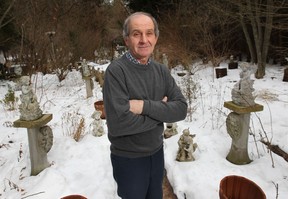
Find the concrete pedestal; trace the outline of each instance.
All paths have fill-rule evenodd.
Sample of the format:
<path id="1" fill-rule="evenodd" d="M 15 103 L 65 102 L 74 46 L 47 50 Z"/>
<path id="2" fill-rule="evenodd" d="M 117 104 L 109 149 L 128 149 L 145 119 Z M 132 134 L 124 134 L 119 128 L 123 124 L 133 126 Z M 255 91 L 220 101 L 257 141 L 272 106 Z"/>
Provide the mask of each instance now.
<path id="1" fill-rule="evenodd" d="M 92 82 L 91 76 L 87 76 L 89 77 L 83 77 L 83 78 L 85 81 L 86 86 L 86 90 L 87 98 L 89 98 L 93 96 L 93 91 L 92 93 L 93 87 L 93 80 Z"/>
<path id="2" fill-rule="evenodd" d="M 47 153 L 50 149 L 52 145 L 51 143 L 51 139 L 47 141 L 47 139 L 51 138 L 51 131 L 49 136 L 47 132 L 42 133 L 41 129 L 50 121 L 52 120 L 52 114 L 44 114 L 42 117 L 36 120 L 30 121 L 24 121 L 19 119 L 19 120 L 14 121 L 14 127 L 19 128 L 27 128 L 29 147 L 30 156 L 31 168 L 31 175 L 35 176 L 36 175 L 49 166 L 49 163 L 47 159 Z M 48 142 L 51 144 L 50 148 L 47 148 L 47 144 Z"/>
<path id="3" fill-rule="evenodd" d="M 233 111 L 228 116 L 226 122 L 227 130 L 232 139 L 232 142 L 230 150 L 226 158 L 229 161 L 234 164 L 241 165 L 248 164 L 253 160 L 250 160 L 248 153 L 248 138 L 249 132 L 250 118 L 251 112 L 263 111 L 263 106 L 258 104 L 253 105 L 255 106 L 243 107 L 235 104 L 231 101 L 229 102 L 224 102 L 224 107 L 225 107 Z"/>

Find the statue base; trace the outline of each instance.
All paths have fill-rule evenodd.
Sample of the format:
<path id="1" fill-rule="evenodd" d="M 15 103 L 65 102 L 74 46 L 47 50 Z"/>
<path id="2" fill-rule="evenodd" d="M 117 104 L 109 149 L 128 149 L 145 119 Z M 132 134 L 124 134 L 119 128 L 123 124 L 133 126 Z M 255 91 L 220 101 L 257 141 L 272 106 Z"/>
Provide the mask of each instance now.
<path id="1" fill-rule="evenodd" d="M 248 107 L 240 106 L 231 101 L 228 102 L 224 102 L 224 106 L 232 111 L 227 117 L 226 121 L 226 125 L 228 133 L 232 139 L 232 142 L 230 150 L 226 158 L 228 161 L 234 164 L 239 165 L 249 164 L 253 160 L 250 160 L 248 153 L 248 144 L 249 128 L 250 118 L 251 112 L 263 111 L 263 106 L 258 104 L 253 105 Z"/>
<path id="2" fill-rule="evenodd" d="M 31 168 L 31 175 L 34 176 L 40 173 L 41 171 L 50 166 L 50 165 L 47 159 L 47 150 L 48 150 L 49 151 L 52 146 L 53 140 L 53 136 L 52 129 L 50 133 L 45 132 L 43 135 L 41 128 L 45 125 L 50 121 L 52 120 L 52 114 L 44 114 L 43 116 L 36 120 L 29 121 L 19 120 L 14 121 L 14 127 L 19 128 L 27 128 L 28 139 L 30 156 Z M 47 149 L 47 147 L 45 144 L 43 146 L 43 139 L 45 139 L 45 143 L 51 143 L 49 148 Z M 46 137 L 49 136 L 51 137 Z"/>
<path id="3" fill-rule="evenodd" d="M 247 113 L 263 111 L 263 105 L 261 105 L 256 103 L 255 105 L 246 107 L 235 104 L 233 101 L 226 101 L 228 102 L 224 102 L 224 107 L 229 109 L 239 114 L 243 114 Z"/>

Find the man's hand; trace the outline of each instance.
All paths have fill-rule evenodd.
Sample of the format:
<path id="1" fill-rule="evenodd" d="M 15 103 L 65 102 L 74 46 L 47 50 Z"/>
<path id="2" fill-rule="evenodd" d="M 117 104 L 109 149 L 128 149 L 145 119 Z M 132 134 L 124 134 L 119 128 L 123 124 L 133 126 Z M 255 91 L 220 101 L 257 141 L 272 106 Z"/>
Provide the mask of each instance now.
<path id="1" fill-rule="evenodd" d="M 167 102 L 168 100 L 167 96 L 165 96 L 162 100 L 163 102 Z"/>
<path id="2" fill-rule="evenodd" d="M 129 100 L 130 107 L 130 111 L 134 113 L 135 114 L 141 114 L 143 110 L 144 102 L 143 100 Z"/>
<path id="3" fill-rule="evenodd" d="M 135 114 L 139 114 L 139 115 L 141 114 L 143 110 L 144 102 L 143 100 L 129 100 L 130 107 L 130 111 L 134 113 Z M 162 100 L 163 102 L 167 102 L 168 100 L 169 99 L 165 96 Z"/>

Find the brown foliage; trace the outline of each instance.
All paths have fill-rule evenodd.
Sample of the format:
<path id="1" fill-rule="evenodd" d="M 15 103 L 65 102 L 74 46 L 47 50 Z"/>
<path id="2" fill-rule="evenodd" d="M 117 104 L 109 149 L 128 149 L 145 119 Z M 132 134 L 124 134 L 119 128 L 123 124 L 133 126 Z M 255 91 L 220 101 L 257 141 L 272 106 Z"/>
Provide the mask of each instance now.
<path id="1" fill-rule="evenodd" d="M 16 3 L 14 8 L 19 15 L 15 15 L 15 24 L 21 36 L 18 46 L 10 51 L 10 54 L 14 55 L 14 62 L 23 62 L 30 68 L 31 72 L 37 71 L 41 71 L 45 73 L 53 71 L 60 67 L 66 67 L 71 63 L 73 63 L 81 58 L 92 60 L 95 58 L 94 51 L 104 47 L 109 49 L 114 38 L 121 35 L 121 24 L 126 16 L 123 6 L 118 0 L 112 5 L 108 4 L 104 4 L 90 0 L 70 1 L 71 0 L 55 1 L 40 0 L 36 1 L 24 0 L 20 3 Z M 49 32 L 56 33 L 51 35 Z"/>

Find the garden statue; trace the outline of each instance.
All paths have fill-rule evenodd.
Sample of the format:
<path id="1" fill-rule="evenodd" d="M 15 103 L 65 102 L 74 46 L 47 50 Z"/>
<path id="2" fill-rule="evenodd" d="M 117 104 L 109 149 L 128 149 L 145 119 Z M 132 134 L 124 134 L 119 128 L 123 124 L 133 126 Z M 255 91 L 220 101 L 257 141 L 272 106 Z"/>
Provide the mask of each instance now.
<path id="1" fill-rule="evenodd" d="M 226 120 L 226 127 L 228 133 L 232 139 L 231 147 L 226 159 L 232 163 L 239 165 L 247 164 L 251 162 L 251 161 L 248 155 L 248 142 L 249 128 L 250 118 L 251 112 L 263 111 L 263 106 L 258 104 L 254 101 L 255 97 L 254 97 L 252 92 L 254 91 L 253 84 L 254 81 L 250 79 L 251 72 L 251 68 L 248 63 L 244 63 L 239 66 L 242 70 L 240 73 L 240 79 L 235 85 L 231 92 L 232 96 L 232 101 L 224 102 L 224 106 L 234 112 L 229 113 Z"/>
<path id="2" fill-rule="evenodd" d="M 163 64 L 169 69 L 169 63 L 168 58 L 166 54 L 163 54 L 162 56 L 163 60 Z"/>
<path id="3" fill-rule="evenodd" d="M 36 95 L 33 93 L 32 88 L 30 84 L 30 80 L 29 76 L 22 76 L 20 80 L 22 86 L 21 87 L 22 93 L 20 96 L 21 103 L 19 107 L 20 115 L 20 119 L 15 121 L 14 122 L 14 127 L 19 128 L 27 128 L 28 139 L 30 155 L 31 167 L 31 175 L 36 175 L 46 168 L 50 165 L 47 159 L 47 153 L 51 149 L 53 142 L 53 135 L 52 130 L 49 126 L 45 126 L 48 122 L 52 120 L 52 114 L 43 114 L 39 106 Z"/>
<path id="4" fill-rule="evenodd" d="M 176 160 L 181 162 L 188 161 L 194 161 L 195 159 L 192 154 L 196 149 L 197 148 L 197 144 L 195 143 L 193 143 L 193 139 L 196 135 L 195 134 L 191 135 L 189 129 L 184 129 L 181 136 L 180 137 L 178 141 L 178 144 L 179 148 L 177 154 Z"/>
<path id="5" fill-rule="evenodd" d="M 99 70 L 98 68 L 95 72 L 95 81 L 97 81 L 102 89 L 104 82 L 104 72 Z"/>
<path id="6" fill-rule="evenodd" d="M 14 72 L 16 76 L 16 79 L 14 80 L 16 84 L 15 87 L 15 91 L 20 91 L 21 89 L 21 85 L 22 87 L 21 83 L 20 78 L 22 75 L 22 67 L 20 65 L 16 65 L 14 68 Z"/>
<path id="7" fill-rule="evenodd" d="M 50 150 L 52 146 L 53 142 L 53 136 L 52 129 L 48 126 L 45 125 L 52 120 L 52 114 L 43 114 L 39 106 L 36 95 L 33 93 L 32 88 L 30 84 L 30 76 L 23 76 L 20 78 L 22 94 L 20 96 L 21 103 L 19 106 L 20 116 L 19 120 L 14 121 L 14 127 L 19 128 L 27 128 L 28 139 L 30 156 L 31 168 L 31 175 L 36 175 L 46 168 L 50 165 L 47 159 L 47 154 Z"/>
<path id="8" fill-rule="evenodd" d="M 103 123 L 101 118 L 100 117 L 102 113 L 101 111 L 97 111 L 96 109 L 92 115 L 91 117 L 95 120 L 91 123 L 92 129 L 92 135 L 99 137 L 103 135 L 104 133 Z"/>
<path id="9" fill-rule="evenodd" d="M 166 129 L 164 131 L 164 137 L 165 139 L 169 138 L 174 135 L 178 134 L 177 127 L 177 123 L 167 123 L 166 125 Z"/>
<path id="10" fill-rule="evenodd" d="M 37 102 L 37 98 L 35 94 L 33 93 L 32 88 L 30 84 L 30 77 L 28 76 L 24 76 L 20 78 L 22 94 L 20 96 L 21 104 L 19 105 L 20 115 L 20 119 L 23 120 L 29 121 L 31 120 L 35 120 L 41 117 L 42 115 L 42 111 L 39 106 L 39 103 Z"/>
<path id="11" fill-rule="evenodd" d="M 85 58 L 84 60 L 83 58 L 82 64 L 82 68 L 83 76 L 87 77 L 92 75 L 91 74 L 91 73 L 88 65 Z"/>
<path id="12" fill-rule="evenodd" d="M 235 104 L 246 107 L 255 105 L 253 93 L 254 89 L 253 86 L 254 80 L 250 80 L 251 70 L 248 63 L 244 63 L 239 65 L 242 70 L 240 73 L 240 79 L 234 86 L 231 93 L 232 95 L 232 100 Z"/>

